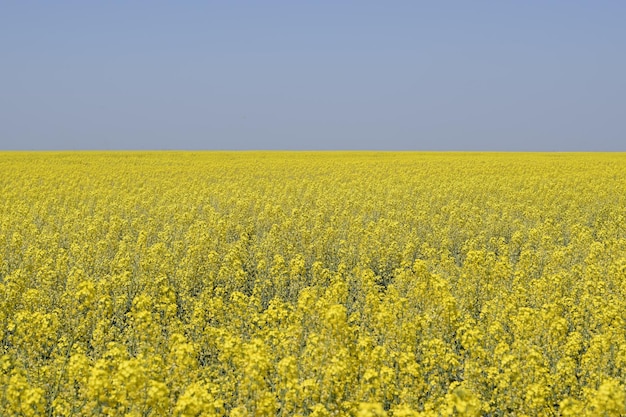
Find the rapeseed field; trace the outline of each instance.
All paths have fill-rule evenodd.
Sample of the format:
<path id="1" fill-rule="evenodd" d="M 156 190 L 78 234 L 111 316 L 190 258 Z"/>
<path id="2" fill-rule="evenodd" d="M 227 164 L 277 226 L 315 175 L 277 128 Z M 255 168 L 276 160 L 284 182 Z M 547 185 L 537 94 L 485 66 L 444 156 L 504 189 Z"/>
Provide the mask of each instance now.
<path id="1" fill-rule="evenodd" d="M 626 154 L 584 154 L 320 152 L 0 152 L 0 415 L 11 416 L 435 416 L 626 416 Z"/>

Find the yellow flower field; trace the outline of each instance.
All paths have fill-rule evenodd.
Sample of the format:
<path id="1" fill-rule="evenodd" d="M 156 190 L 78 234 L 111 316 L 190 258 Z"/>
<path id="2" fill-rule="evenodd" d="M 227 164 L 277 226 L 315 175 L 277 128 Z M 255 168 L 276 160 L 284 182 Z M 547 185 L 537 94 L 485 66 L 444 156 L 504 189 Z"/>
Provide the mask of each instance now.
<path id="1" fill-rule="evenodd" d="M 7 416 L 482 416 L 626 416 L 626 154 L 414 153 L 358 152 L 0 152 L 0 415 Z"/>

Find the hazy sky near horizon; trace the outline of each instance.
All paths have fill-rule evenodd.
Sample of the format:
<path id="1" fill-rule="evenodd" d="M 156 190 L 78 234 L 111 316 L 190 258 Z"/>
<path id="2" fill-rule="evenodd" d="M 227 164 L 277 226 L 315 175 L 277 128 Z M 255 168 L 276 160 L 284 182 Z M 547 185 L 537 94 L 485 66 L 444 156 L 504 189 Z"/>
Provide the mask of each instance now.
<path id="1" fill-rule="evenodd" d="M 0 149 L 343 149 L 542 151 L 626 151 L 626 1 L 362 1 L 128 1 L 89 2 L 60 0 L 55 2 L 1 1 L 0 7 Z"/>

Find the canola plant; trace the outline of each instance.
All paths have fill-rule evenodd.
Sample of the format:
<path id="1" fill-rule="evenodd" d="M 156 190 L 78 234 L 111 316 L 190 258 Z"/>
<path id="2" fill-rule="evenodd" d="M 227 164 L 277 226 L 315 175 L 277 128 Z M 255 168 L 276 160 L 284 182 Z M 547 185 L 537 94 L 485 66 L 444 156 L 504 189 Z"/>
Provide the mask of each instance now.
<path id="1" fill-rule="evenodd" d="M 7 416 L 508 416 L 626 416 L 626 154 L 413 153 L 353 152 L 0 152 L 0 415 Z"/>

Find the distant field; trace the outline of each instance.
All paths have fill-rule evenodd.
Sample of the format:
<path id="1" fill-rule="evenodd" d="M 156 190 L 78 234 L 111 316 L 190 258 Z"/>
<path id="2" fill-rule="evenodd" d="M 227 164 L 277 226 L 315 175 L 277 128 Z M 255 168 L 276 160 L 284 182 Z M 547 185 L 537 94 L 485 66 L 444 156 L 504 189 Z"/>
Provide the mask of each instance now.
<path id="1" fill-rule="evenodd" d="M 5 152 L 0 155 L 0 415 L 231 416 L 626 416 L 626 154 L 410 153 L 356 152 Z"/>

